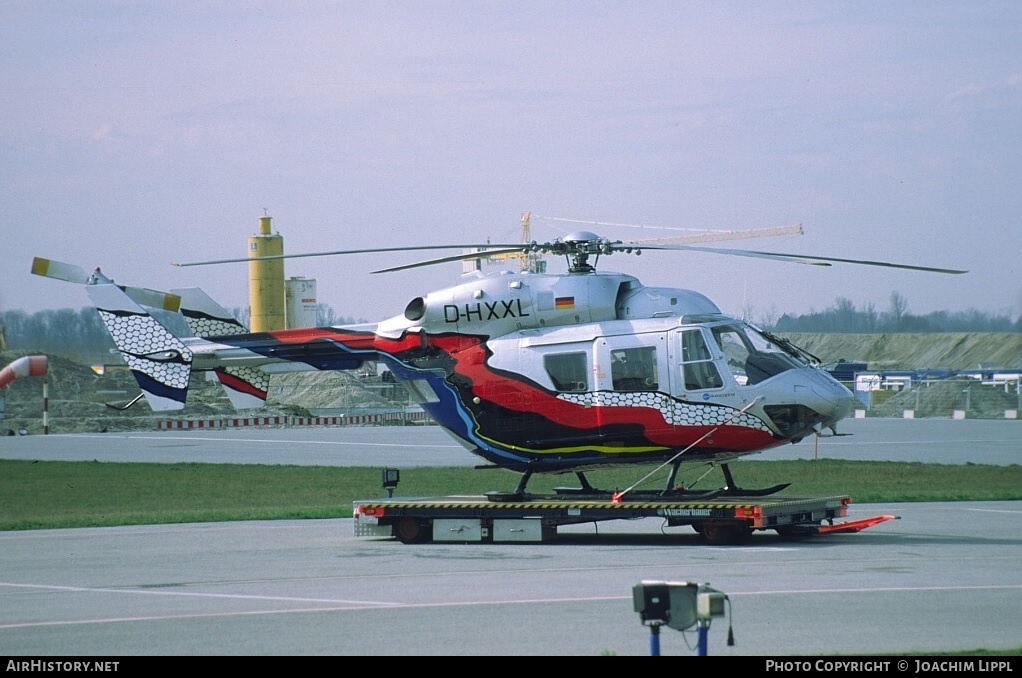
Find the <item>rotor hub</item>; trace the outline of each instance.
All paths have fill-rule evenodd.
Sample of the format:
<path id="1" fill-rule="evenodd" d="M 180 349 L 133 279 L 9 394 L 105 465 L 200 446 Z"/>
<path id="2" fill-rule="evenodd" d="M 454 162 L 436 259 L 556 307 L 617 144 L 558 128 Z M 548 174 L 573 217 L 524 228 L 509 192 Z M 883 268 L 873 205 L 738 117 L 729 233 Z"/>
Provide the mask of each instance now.
<path id="1" fill-rule="evenodd" d="M 550 243 L 540 246 L 545 251 L 563 255 L 569 260 L 569 273 L 590 272 L 595 270 L 594 261 L 591 265 L 588 260 L 594 256 L 598 259 L 601 254 L 612 254 L 621 242 L 612 242 L 606 238 L 587 231 L 577 231 L 569 234 Z"/>

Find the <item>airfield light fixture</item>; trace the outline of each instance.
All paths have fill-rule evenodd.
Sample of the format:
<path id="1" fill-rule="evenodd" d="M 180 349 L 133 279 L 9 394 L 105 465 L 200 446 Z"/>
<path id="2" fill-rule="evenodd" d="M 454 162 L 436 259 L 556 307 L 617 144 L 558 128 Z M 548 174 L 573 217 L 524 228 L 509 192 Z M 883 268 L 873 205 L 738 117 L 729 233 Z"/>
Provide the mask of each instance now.
<path id="1" fill-rule="evenodd" d="M 697 621 L 696 612 L 696 603 L 698 584 L 686 582 L 644 581 L 633 587 L 633 602 L 635 611 L 639 613 L 641 622 L 646 626 L 666 625 L 677 630 L 684 630 L 693 627 Z"/>
<path id="2" fill-rule="evenodd" d="M 393 497 L 393 492 L 399 484 L 400 476 L 400 470 L 393 468 L 383 468 L 381 474 L 381 481 L 382 487 L 388 492 L 388 498 Z"/>
<path id="3" fill-rule="evenodd" d="M 712 618 L 725 616 L 725 603 L 729 600 L 726 594 L 705 584 L 686 582 L 654 581 L 643 581 L 633 587 L 633 610 L 639 614 L 642 624 L 650 627 L 650 648 L 652 656 L 659 656 L 659 628 L 664 625 L 682 631 L 698 626 L 698 655 L 703 656 L 707 655 L 707 637 Z M 733 633 L 729 626 L 728 645 L 734 645 Z"/>

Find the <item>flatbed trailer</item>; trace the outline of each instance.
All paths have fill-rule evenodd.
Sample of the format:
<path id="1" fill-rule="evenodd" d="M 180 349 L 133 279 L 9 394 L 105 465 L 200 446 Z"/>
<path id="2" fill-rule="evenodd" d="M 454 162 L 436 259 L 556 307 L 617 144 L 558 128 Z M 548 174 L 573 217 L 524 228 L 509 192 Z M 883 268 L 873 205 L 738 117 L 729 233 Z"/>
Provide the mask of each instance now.
<path id="1" fill-rule="evenodd" d="M 513 499 L 483 495 L 369 500 L 354 502 L 354 533 L 356 537 L 392 537 L 406 544 L 434 542 L 539 542 L 555 540 L 559 526 L 654 517 L 662 518 L 667 527 L 691 526 L 708 544 L 739 544 L 756 530 L 772 530 L 784 537 L 798 537 L 839 532 L 856 532 L 895 517 L 882 516 L 841 523 L 835 521 L 846 516 L 851 497 L 846 496 L 769 498 L 733 496 L 709 499 L 691 499 L 648 497 L 622 498 L 612 496 L 574 497 L 555 495 L 534 495 Z"/>

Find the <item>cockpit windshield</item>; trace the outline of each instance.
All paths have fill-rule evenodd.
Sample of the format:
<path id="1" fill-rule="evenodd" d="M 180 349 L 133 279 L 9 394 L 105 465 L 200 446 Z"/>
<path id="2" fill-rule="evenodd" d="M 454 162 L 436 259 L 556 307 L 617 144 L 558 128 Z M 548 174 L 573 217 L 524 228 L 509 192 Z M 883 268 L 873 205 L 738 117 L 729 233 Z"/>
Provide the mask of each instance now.
<path id="1" fill-rule="evenodd" d="M 752 327 L 743 323 L 720 325 L 712 328 L 712 334 L 724 355 L 727 363 L 738 381 L 747 385 L 756 384 L 785 371 L 802 366 L 801 362 L 776 341 L 772 340 Z"/>

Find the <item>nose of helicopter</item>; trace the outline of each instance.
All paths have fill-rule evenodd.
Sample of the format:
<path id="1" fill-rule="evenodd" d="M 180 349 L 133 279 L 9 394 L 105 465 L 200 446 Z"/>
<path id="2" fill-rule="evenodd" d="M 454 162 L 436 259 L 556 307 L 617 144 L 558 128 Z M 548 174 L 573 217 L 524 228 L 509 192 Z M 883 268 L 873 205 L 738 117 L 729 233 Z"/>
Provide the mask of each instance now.
<path id="1" fill-rule="evenodd" d="M 842 419 L 852 416 L 855 410 L 862 407 L 861 402 L 848 388 L 825 372 L 814 368 L 809 375 L 811 389 L 818 399 L 817 410 L 825 419 L 823 426 L 832 426 Z"/>
<path id="2" fill-rule="evenodd" d="M 819 433 L 825 428 L 833 429 L 839 421 L 852 415 L 861 404 L 851 391 L 824 371 L 808 365 L 798 369 L 789 370 L 772 379 L 777 394 L 784 392 L 789 393 L 783 401 L 763 405 L 763 411 L 773 424 L 780 436 L 797 442 L 814 432 Z"/>

